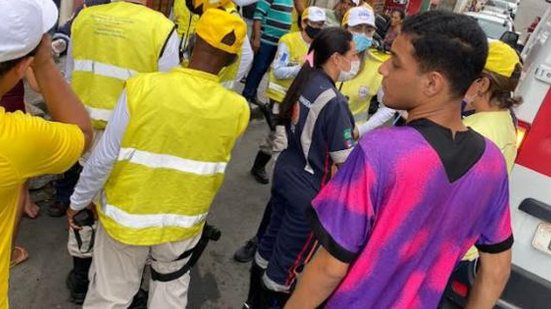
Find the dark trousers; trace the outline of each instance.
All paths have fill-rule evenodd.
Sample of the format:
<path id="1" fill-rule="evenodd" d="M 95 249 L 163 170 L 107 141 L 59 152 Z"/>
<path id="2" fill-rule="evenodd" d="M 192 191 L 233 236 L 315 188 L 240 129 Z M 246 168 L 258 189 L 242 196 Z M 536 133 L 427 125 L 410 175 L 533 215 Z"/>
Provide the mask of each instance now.
<path id="1" fill-rule="evenodd" d="M 78 162 L 77 162 L 68 170 L 63 174 L 63 178 L 56 181 L 55 185 L 56 189 L 56 201 L 68 204 L 70 203 L 70 197 L 73 192 L 80 175 L 82 168 Z"/>
<path id="2" fill-rule="evenodd" d="M 294 284 L 297 273 L 301 272 L 304 265 L 310 258 L 316 243 L 315 238 L 313 234 L 306 218 L 305 211 L 308 205 L 304 205 L 301 201 L 292 201 L 275 190 L 273 190 L 270 202 L 265 212 L 265 216 L 271 212 L 271 216 L 263 234 L 259 241 L 258 250 L 259 255 L 264 259 L 268 261 L 268 266 L 266 270 L 267 277 L 279 285 L 290 286 Z M 263 229 L 264 224 L 260 225 L 259 232 Z"/>
<path id="3" fill-rule="evenodd" d="M 257 232 L 255 236 L 258 241 L 260 241 L 260 240 L 265 233 L 269 224 L 272 211 L 271 203 L 269 202 L 268 202 L 265 208 L 262 219 L 258 228 Z"/>
<path id="4" fill-rule="evenodd" d="M 277 46 L 269 45 L 265 43 L 261 43 L 258 52 L 254 56 L 253 63 L 251 68 L 247 76 L 245 86 L 242 94 L 247 100 L 252 102 L 256 102 L 257 93 L 257 89 L 261 81 L 264 74 L 266 73 L 275 57 L 277 50 Z"/>

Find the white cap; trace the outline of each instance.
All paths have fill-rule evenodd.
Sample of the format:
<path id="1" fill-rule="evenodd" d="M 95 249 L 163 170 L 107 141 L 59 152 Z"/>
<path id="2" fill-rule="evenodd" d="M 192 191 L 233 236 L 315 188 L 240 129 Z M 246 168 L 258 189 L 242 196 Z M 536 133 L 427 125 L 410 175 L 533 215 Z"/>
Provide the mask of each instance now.
<path id="1" fill-rule="evenodd" d="M 309 6 L 311 7 L 306 8 L 303 13 L 302 16 L 302 20 L 306 20 L 307 19 L 312 22 L 322 22 L 326 21 L 326 14 L 324 10 L 318 7 L 314 6 Z"/>
<path id="2" fill-rule="evenodd" d="M 376 27 L 375 22 L 375 17 L 373 11 L 365 7 L 361 6 L 359 7 L 355 7 L 350 9 L 345 15 L 343 19 L 343 25 L 347 25 L 351 27 L 363 24 L 366 24 L 373 27 Z"/>
<path id="3" fill-rule="evenodd" d="M 4 62 L 22 57 L 34 50 L 39 44 L 44 33 L 51 29 L 57 21 L 58 13 L 57 7 L 52 0 L 0 0 L 0 62 Z"/>
<path id="4" fill-rule="evenodd" d="M 358 6 L 360 2 L 360 0 L 352 0 L 352 2 L 356 5 L 354 6 Z"/>

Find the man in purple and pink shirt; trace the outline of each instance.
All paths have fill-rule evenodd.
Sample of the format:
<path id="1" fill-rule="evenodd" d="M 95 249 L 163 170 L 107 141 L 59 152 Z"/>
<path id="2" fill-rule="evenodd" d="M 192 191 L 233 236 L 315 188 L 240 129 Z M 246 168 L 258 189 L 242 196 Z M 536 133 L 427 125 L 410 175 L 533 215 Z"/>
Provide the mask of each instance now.
<path id="1" fill-rule="evenodd" d="M 327 308 L 437 308 L 452 270 L 473 243 L 480 250 L 480 266 L 467 308 L 492 308 L 502 292 L 510 272 L 513 239 L 510 220 L 507 172 L 503 156 L 493 143 L 462 124 L 460 117 L 461 99 L 471 83 L 480 76 L 487 56 L 488 48 L 485 36 L 475 21 L 453 13 L 434 11 L 414 16 L 404 22 L 402 32 L 391 47 L 392 58 L 380 67 L 385 95 L 385 105 L 395 109 L 408 111 L 408 123 L 405 127 L 376 130 L 362 139 L 334 178 L 318 195 L 309 211 L 312 229 L 322 246 L 317 255 L 307 266 L 295 292 L 285 308 L 313 308 L 323 305 Z"/>

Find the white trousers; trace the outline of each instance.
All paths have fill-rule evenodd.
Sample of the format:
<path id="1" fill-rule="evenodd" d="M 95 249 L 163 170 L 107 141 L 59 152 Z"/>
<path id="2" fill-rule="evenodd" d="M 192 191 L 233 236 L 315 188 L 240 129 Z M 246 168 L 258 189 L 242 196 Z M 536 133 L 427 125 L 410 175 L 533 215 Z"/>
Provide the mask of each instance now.
<path id="1" fill-rule="evenodd" d="M 180 269 L 188 261 L 189 257 L 178 261 L 174 261 L 184 252 L 194 247 L 200 239 L 200 234 L 190 239 L 152 246 L 134 246 L 121 243 L 110 237 L 99 223 L 96 235 L 92 264 L 89 275 L 90 283 L 87 295 L 83 305 L 83 309 L 124 309 L 128 308 L 140 287 L 143 270 L 150 254 L 152 259 L 151 268 L 162 274 L 171 273 Z M 148 308 L 155 309 L 186 308 L 187 303 L 187 295 L 190 279 L 189 272 L 177 279 L 169 282 L 150 281 L 149 288 Z"/>

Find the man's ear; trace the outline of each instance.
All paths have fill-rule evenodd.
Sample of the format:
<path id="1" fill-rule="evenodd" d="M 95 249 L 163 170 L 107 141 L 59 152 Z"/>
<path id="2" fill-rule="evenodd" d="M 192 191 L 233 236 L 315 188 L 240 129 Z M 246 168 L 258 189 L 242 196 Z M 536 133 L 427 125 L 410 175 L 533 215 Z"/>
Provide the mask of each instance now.
<path id="1" fill-rule="evenodd" d="M 432 71 L 424 74 L 423 79 L 423 90 L 424 94 L 428 97 L 432 97 L 437 95 L 444 91 L 447 82 L 443 75 L 436 71 Z"/>
<path id="2" fill-rule="evenodd" d="M 20 79 L 24 77 L 27 70 L 30 66 L 32 63 L 34 59 L 34 57 L 27 57 L 23 59 L 14 67 L 15 73 L 16 73 L 18 78 Z"/>

